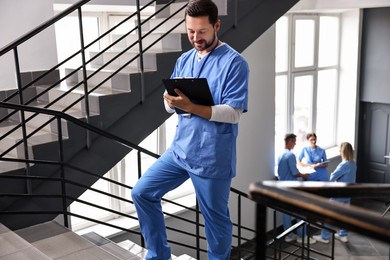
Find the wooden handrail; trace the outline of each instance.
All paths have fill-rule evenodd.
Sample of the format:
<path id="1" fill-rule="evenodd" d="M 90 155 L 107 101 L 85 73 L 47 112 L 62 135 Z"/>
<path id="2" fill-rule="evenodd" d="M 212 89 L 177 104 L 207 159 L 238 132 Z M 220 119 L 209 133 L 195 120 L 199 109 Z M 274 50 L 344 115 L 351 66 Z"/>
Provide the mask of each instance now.
<path id="1" fill-rule="evenodd" d="M 390 184 L 352 184 L 325 182 L 269 181 L 264 182 L 251 184 L 249 188 L 249 195 L 252 200 L 259 204 L 285 212 L 294 214 L 309 222 L 322 222 L 345 228 L 352 231 L 381 240 L 387 243 L 390 241 L 390 218 L 385 218 L 380 214 L 353 205 L 347 206 L 343 204 L 330 201 L 327 197 L 374 198 L 382 197 L 390 199 Z"/>

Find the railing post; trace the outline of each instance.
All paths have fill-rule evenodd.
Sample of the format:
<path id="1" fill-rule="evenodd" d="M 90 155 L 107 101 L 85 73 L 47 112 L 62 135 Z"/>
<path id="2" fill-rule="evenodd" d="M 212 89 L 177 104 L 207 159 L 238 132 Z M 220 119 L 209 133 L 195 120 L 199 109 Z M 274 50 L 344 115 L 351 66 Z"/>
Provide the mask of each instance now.
<path id="1" fill-rule="evenodd" d="M 141 151 L 138 150 L 137 153 L 137 157 L 138 173 L 138 179 L 140 179 L 142 175 L 142 166 L 141 155 Z"/>
<path id="2" fill-rule="evenodd" d="M 138 173 L 138 179 L 140 179 L 142 175 L 142 168 L 141 155 L 141 151 L 138 150 L 137 153 L 137 157 Z M 140 232 L 141 247 L 145 248 L 145 240 L 142 234 L 142 232 Z"/>
<path id="3" fill-rule="evenodd" d="M 237 233 L 238 232 L 237 236 L 238 236 L 237 242 L 238 244 L 238 258 L 241 259 L 241 195 L 238 195 L 238 219 L 237 221 L 238 229 Z"/>
<path id="4" fill-rule="evenodd" d="M 262 260 L 266 259 L 266 206 L 257 203 L 256 210 L 256 260 Z"/>
<path id="5" fill-rule="evenodd" d="M 89 99 L 88 88 L 87 75 L 86 66 L 85 49 L 84 36 L 83 31 L 82 14 L 81 7 L 79 7 L 78 10 L 79 27 L 81 51 L 80 50 L 82 61 L 83 80 L 84 92 L 85 103 L 86 117 L 86 122 L 89 123 L 90 115 Z M 86 130 L 86 138 L 87 148 L 91 147 L 90 146 L 90 134 L 88 130 Z"/>
<path id="6" fill-rule="evenodd" d="M 57 116 L 56 118 L 57 120 L 58 143 L 59 145 L 59 157 L 60 161 L 61 187 L 62 207 L 63 214 L 64 220 L 64 226 L 68 228 L 69 228 L 68 214 L 67 209 L 67 202 L 66 193 L 67 195 L 66 189 L 65 176 L 64 163 L 63 142 L 62 135 L 62 131 L 61 118 Z"/>
<path id="7" fill-rule="evenodd" d="M 25 164 L 26 168 L 26 176 L 30 176 L 30 163 L 28 162 L 29 158 L 28 144 L 27 139 L 27 135 L 26 124 L 25 113 L 22 109 L 20 112 L 20 123 L 22 128 L 23 144 L 24 155 L 26 160 Z M 24 104 L 23 95 L 23 90 L 21 78 L 21 74 L 17 47 L 16 47 L 12 50 L 14 50 L 15 68 L 16 72 L 17 84 L 19 96 L 19 104 L 22 105 Z M 26 185 L 27 193 L 29 194 L 32 192 L 31 181 L 30 179 L 26 180 Z"/>
<path id="8" fill-rule="evenodd" d="M 238 1 L 236 0 L 234 0 L 234 22 L 233 27 L 236 28 L 237 28 L 238 22 Z"/>
<path id="9" fill-rule="evenodd" d="M 199 204 L 197 198 L 196 200 L 196 259 L 200 259 L 200 221 Z"/>
<path id="10" fill-rule="evenodd" d="M 139 62 L 141 77 L 141 102 L 144 103 L 145 99 L 145 92 L 144 73 L 143 53 L 142 38 L 141 18 L 140 9 L 140 1 L 138 0 L 136 1 L 137 11 L 137 26 L 138 36 L 139 56 Z"/>

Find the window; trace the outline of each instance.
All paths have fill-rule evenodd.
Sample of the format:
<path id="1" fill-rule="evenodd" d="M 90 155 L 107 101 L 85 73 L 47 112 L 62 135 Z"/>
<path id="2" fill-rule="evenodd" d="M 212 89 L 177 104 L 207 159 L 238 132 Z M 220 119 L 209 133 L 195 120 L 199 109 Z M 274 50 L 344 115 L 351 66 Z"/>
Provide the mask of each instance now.
<path id="1" fill-rule="evenodd" d="M 280 18 L 276 24 L 276 54 L 275 69 L 276 73 L 275 98 L 275 150 L 277 155 L 284 146 L 283 139 L 286 132 L 294 132 L 297 136 L 297 150 L 305 144 L 305 137 L 308 132 L 316 132 L 319 138 L 319 145 L 326 149 L 337 146 L 336 130 L 337 126 L 338 84 L 339 72 L 340 18 L 337 14 L 290 14 Z"/>

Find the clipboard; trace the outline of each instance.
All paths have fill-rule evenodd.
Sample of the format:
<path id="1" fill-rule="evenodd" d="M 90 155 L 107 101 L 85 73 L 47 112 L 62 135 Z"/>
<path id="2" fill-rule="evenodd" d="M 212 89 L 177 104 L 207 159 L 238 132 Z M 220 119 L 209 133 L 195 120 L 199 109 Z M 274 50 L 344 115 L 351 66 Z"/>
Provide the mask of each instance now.
<path id="1" fill-rule="evenodd" d="M 206 78 L 176 78 L 172 79 L 164 79 L 162 80 L 166 89 L 169 95 L 176 96 L 178 95 L 174 91 L 175 87 L 185 94 L 193 103 L 197 104 L 210 106 L 214 105 L 214 102 L 210 90 L 208 83 Z M 177 114 L 187 113 L 179 109 L 175 109 Z"/>

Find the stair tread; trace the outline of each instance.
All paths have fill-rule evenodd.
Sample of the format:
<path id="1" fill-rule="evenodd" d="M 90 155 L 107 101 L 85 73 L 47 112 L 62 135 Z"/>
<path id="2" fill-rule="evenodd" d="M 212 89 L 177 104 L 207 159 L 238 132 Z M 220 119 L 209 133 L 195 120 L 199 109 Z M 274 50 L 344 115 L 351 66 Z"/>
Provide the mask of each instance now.
<path id="1" fill-rule="evenodd" d="M 34 139 L 37 141 L 32 141 L 32 143 L 36 143 L 41 137 L 48 138 L 49 138 L 49 140 L 53 141 L 53 139 L 58 139 L 57 135 L 53 134 L 50 132 L 44 130 L 40 130 L 42 131 L 38 131 L 33 137 L 35 138 L 30 137 L 28 142 L 30 143 L 30 141 Z M 8 138 L 13 140 L 18 141 L 22 138 L 21 136 L 21 129 L 19 126 L 19 129 L 20 131 L 14 131 L 7 136 Z M 13 129 L 17 124 L 16 122 L 14 125 L 12 125 L 0 127 L 0 134 L 3 134 Z M 26 126 L 26 131 L 29 132 L 30 132 L 36 129 L 35 127 Z"/>
<path id="2" fill-rule="evenodd" d="M 142 259 L 141 257 L 125 249 L 112 241 L 93 232 L 80 236 L 69 229 L 61 225 L 55 221 L 50 221 L 45 223 L 39 224 L 12 232 L 0 224 L 0 240 L 5 233 L 10 245 L 14 245 L 13 241 L 16 239 L 22 242 L 15 245 L 20 245 L 18 249 L 13 249 L 13 253 L 23 250 L 29 247 L 34 246 L 38 251 L 52 259 L 70 260 L 79 259 L 102 259 L 106 260 L 129 259 Z M 0 244 L 0 252 L 3 252 L 2 248 L 8 244 Z M 22 254 L 23 252 L 18 253 Z"/>
<path id="3" fill-rule="evenodd" d="M 9 230 L 10 231 L 3 232 L 0 236 L 0 257 L 8 255 L 13 254 L 21 250 L 24 250 L 32 246 L 31 245 L 31 244 L 13 232 Z"/>
<path id="4" fill-rule="evenodd" d="M 109 87 L 104 86 L 100 86 L 95 90 L 88 95 L 93 96 L 99 96 L 110 95 L 115 94 L 128 92 L 123 90 L 118 89 L 114 89 Z M 70 89 L 74 86 L 64 82 L 61 84 L 62 85 L 55 88 L 56 90 L 63 91 L 65 92 L 70 90 Z M 84 88 L 83 86 L 79 86 L 72 90 L 72 92 L 80 94 L 84 94 Z M 91 89 L 94 87 L 94 86 L 90 87 L 88 88 Z"/>
<path id="5" fill-rule="evenodd" d="M 66 260 L 85 259 L 90 259 L 111 260 L 120 260 L 121 258 L 119 258 L 100 248 L 96 246 L 91 247 L 83 249 L 78 251 L 72 252 L 66 255 L 58 257 L 55 257 L 56 260 Z M 124 259 L 126 259 L 127 258 L 122 258 Z"/>
<path id="6" fill-rule="evenodd" d="M 180 49 L 164 49 L 160 50 L 154 49 L 148 49 L 148 50 L 144 52 L 147 54 L 152 54 L 169 53 L 183 51 Z M 116 49 L 105 51 L 105 53 L 114 54 L 118 54 L 123 51 L 121 50 L 114 50 Z M 139 50 L 135 50 L 133 51 L 128 51 L 125 53 L 139 53 Z M 90 52 L 93 53 L 98 53 L 98 51 L 94 52 Z"/>
<path id="7" fill-rule="evenodd" d="M 99 248 L 89 241 L 54 221 L 50 221 L 48 222 L 36 225 L 16 231 L 15 233 L 24 239 L 46 255 L 54 259 L 85 259 L 86 256 L 94 256 L 93 259 L 120 259 Z"/>
<path id="8" fill-rule="evenodd" d="M 126 75 L 130 74 L 134 74 L 141 73 L 141 70 L 137 68 L 133 67 L 126 67 L 117 72 L 120 74 L 126 74 Z M 102 69 L 101 68 L 100 72 L 109 73 L 113 73 L 117 71 L 117 69 L 115 69 L 108 67 L 108 68 L 106 67 Z M 87 64 L 86 69 L 89 72 L 94 72 L 98 69 L 97 68 L 92 66 L 89 64 Z M 67 66 L 67 69 L 75 70 L 78 67 L 72 66 Z M 156 70 L 154 70 L 145 68 L 144 71 L 145 72 L 152 72 Z"/>
<path id="9" fill-rule="evenodd" d="M 196 260 L 196 258 L 194 258 L 186 254 L 184 254 L 177 257 L 171 259 L 178 260 Z"/>
<path id="10" fill-rule="evenodd" d="M 21 169 L 26 166 L 24 165 L 26 164 L 17 162 L 0 161 L 0 174 L 3 173 L 13 171 L 19 169 Z M 15 158 L 15 159 L 17 158 L 10 155 L 7 155 L 6 158 Z"/>
<path id="11" fill-rule="evenodd" d="M 44 254 L 37 249 L 31 246 L 30 247 L 16 251 L 16 252 L 9 254 L 3 257 L 2 258 L 0 253 L 0 258 L 3 259 L 12 259 L 25 260 L 23 259 L 30 260 L 49 260 L 53 259 L 49 257 Z"/>
<path id="12" fill-rule="evenodd" d="M 129 240 L 125 240 L 118 243 L 117 244 L 121 247 L 140 257 L 142 257 L 146 256 L 147 251 L 148 250 L 144 248 L 133 242 Z"/>
<path id="13" fill-rule="evenodd" d="M 128 250 L 126 250 L 122 247 L 108 239 L 94 232 L 91 232 L 87 233 L 82 235 L 82 236 L 96 245 L 100 247 L 111 254 L 121 259 L 140 259 L 137 255 Z"/>
<path id="14" fill-rule="evenodd" d="M 18 130 L 16 130 L 9 134 L 7 137 L 14 140 L 20 140 L 21 138 L 21 127 L 19 127 Z M 0 127 L 0 134 L 2 134 L 6 133 L 14 128 L 18 123 L 15 122 L 13 125 L 4 126 Z M 26 128 L 26 130 L 27 132 L 32 131 L 36 129 L 35 127 L 31 127 L 27 125 Z M 49 132 L 43 131 L 40 132 L 40 134 L 45 134 Z"/>

